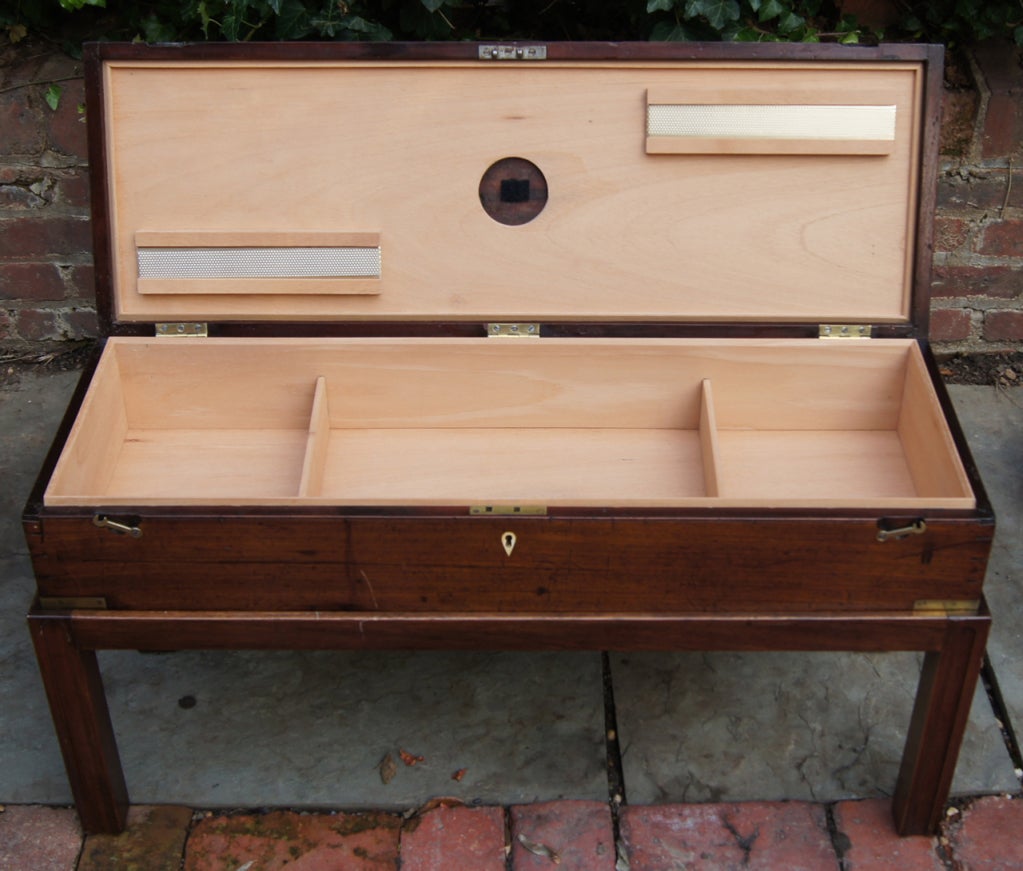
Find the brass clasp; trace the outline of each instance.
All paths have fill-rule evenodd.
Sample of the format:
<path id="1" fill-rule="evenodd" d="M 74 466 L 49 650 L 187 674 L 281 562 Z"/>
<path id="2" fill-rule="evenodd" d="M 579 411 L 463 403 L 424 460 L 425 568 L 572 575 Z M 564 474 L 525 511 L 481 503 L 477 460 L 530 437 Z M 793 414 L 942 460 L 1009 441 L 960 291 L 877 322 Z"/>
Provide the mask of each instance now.
<path id="1" fill-rule="evenodd" d="M 106 528 L 120 534 L 126 534 L 133 538 L 138 538 L 142 537 L 142 531 L 139 525 L 135 525 L 114 520 L 104 515 L 98 514 L 93 517 L 93 525 L 99 528 Z"/>
<path id="2" fill-rule="evenodd" d="M 926 531 L 927 525 L 924 519 L 917 519 L 908 525 L 893 529 L 879 528 L 876 538 L 880 542 L 885 542 L 889 540 L 897 540 L 911 535 L 922 534 Z"/>

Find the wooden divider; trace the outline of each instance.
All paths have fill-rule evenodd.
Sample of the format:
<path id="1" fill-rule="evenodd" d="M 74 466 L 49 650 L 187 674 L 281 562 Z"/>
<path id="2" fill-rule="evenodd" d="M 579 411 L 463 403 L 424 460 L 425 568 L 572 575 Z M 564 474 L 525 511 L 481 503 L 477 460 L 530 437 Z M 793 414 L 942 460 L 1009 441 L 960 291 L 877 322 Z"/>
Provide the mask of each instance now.
<path id="1" fill-rule="evenodd" d="M 300 498 L 321 496 L 323 477 L 330 434 L 329 404 L 326 389 L 326 378 L 319 376 L 316 381 L 300 484 L 298 494 Z"/>

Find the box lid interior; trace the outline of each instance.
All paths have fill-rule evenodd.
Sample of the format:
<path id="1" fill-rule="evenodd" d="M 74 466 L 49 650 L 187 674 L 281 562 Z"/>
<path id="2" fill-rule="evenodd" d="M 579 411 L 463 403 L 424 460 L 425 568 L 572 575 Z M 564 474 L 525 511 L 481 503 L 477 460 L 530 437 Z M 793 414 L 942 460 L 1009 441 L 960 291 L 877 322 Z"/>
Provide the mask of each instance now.
<path id="1" fill-rule="evenodd" d="M 900 324 L 910 321 L 917 235 L 924 69 L 921 61 L 706 60 L 493 62 L 449 60 L 150 60 L 109 58 L 102 66 L 102 129 L 113 315 L 116 321 L 438 321 L 858 322 Z"/>

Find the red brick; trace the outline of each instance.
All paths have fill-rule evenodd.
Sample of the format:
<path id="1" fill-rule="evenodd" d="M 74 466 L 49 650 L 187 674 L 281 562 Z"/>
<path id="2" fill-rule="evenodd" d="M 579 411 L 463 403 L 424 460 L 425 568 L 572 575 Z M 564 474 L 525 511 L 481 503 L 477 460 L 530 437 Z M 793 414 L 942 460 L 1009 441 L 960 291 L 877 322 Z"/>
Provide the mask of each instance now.
<path id="1" fill-rule="evenodd" d="M 938 180 L 937 203 L 939 211 L 945 209 L 959 210 L 974 209 L 982 210 L 1001 207 L 1006 197 L 1007 176 L 1004 170 L 986 169 L 963 178 L 956 174 L 945 174 Z M 1014 188 L 1017 180 L 1015 173 L 1012 178 Z"/>
<path id="2" fill-rule="evenodd" d="M 178 871 L 193 812 L 187 808 L 167 806 L 136 806 L 129 809 L 128 825 L 121 835 L 91 835 L 86 839 L 77 871 L 117 871 L 136 868 L 148 871 Z"/>
<path id="3" fill-rule="evenodd" d="M 97 315 L 95 311 L 87 309 L 73 309 L 65 314 L 64 318 L 68 327 L 67 338 L 71 339 L 92 338 L 98 336 L 99 332 Z"/>
<path id="4" fill-rule="evenodd" d="M 630 807 L 623 809 L 621 820 L 621 837 L 632 871 L 660 871 L 667 868 L 685 868 L 689 871 L 717 871 L 721 869 L 785 869 L 789 871 L 813 871 L 838 867 L 838 860 L 829 835 L 824 807 L 796 801 L 734 804 L 703 804 Z"/>
<path id="5" fill-rule="evenodd" d="M 938 298 L 957 298 L 979 296 L 1006 299 L 1015 298 L 1023 289 L 1023 270 L 1005 266 L 940 265 L 934 267 L 932 275 L 932 296 Z"/>
<path id="6" fill-rule="evenodd" d="M 62 338 L 61 332 L 58 326 L 55 314 L 51 311 L 31 309 L 25 309 L 16 314 L 16 331 L 20 338 L 33 341 L 57 339 Z"/>
<path id="7" fill-rule="evenodd" d="M 65 298 L 65 287 L 60 271 L 55 265 L 40 263 L 0 263 L 0 299 L 58 300 Z"/>
<path id="8" fill-rule="evenodd" d="M 18 806 L 8 805 L 0 815 L 0 869 L 30 869 L 34 871 L 74 871 L 82 843 L 82 834 L 75 812 L 71 809 L 30 806 Z"/>
<path id="9" fill-rule="evenodd" d="M 993 92 L 1006 92 L 1023 88 L 1023 52 L 1009 41 L 996 38 L 992 38 L 976 45 L 973 50 L 973 55 L 989 89 Z"/>
<path id="10" fill-rule="evenodd" d="M 476 871 L 504 871 L 506 864 L 504 811 L 498 807 L 475 808 L 459 807 L 440 807 L 425 814 L 416 825 L 406 824 L 401 834 L 401 871 L 449 871 L 453 869 L 472 869 Z"/>
<path id="11" fill-rule="evenodd" d="M 88 209 L 90 202 L 90 180 L 87 170 L 77 172 L 70 172 L 57 180 L 57 200 L 61 203 L 84 211 Z"/>
<path id="12" fill-rule="evenodd" d="M 1023 865 L 1023 801 L 994 796 L 978 799 L 962 813 L 961 817 L 947 827 L 947 836 L 950 842 L 955 867 L 977 871 L 1018 871 Z"/>
<path id="13" fill-rule="evenodd" d="M 45 141 L 44 129 L 39 108 L 29 102 L 31 89 L 20 89 L 0 95 L 0 130 L 4 131 L 0 139 L 0 155 L 26 155 L 42 153 Z"/>
<path id="14" fill-rule="evenodd" d="M 69 297 L 74 298 L 95 300 L 95 272 L 92 264 L 83 264 L 72 267 L 69 277 L 70 292 Z"/>
<path id="15" fill-rule="evenodd" d="M 91 230 L 89 220 L 64 216 L 46 218 L 38 217 L 0 220 L 0 259 L 14 259 L 21 260 L 55 255 L 63 258 L 84 253 L 91 253 Z"/>
<path id="16" fill-rule="evenodd" d="M 26 186 L 12 185 L 0 185 L 0 209 L 11 210 L 23 210 L 36 209 L 44 206 L 48 203 L 45 198 L 35 193 Z"/>
<path id="17" fill-rule="evenodd" d="M 960 341 L 969 337 L 971 332 L 971 316 L 969 311 L 961 309 L 936 309 L 931 312 L 929 334 L 931 339 L 935 341 Z"/>
<path id="18" fill-rule="evenodd" d="M 1004 93 L 992 93 L 989 99 L 985 117 L 982 141 L 982 155 L 986 158 L 1008 156 L 1019 152 L 1023 146 L 1023 110 L 1020 105 L 1020 97 L 1014 94 Z"/>
<path id="19" fill-rule="evenodd" d="M 984 254 L 1023 258 L 1023 220 L 1003 220 L 991 224 L 985 227 L 980 251 Z"/>
<path id="20" fill-rule="evenodd" d="M 555 801 L 546 803 L 512 807 L 511 812 L 512 855 L 514 871 L 533 869 L 567 871 L 614 871 L 616 863 L 615 848 L 610 810 L 606 804 L 598 801 Z M 528 849 L 529 845 L 554 851 L 560 860 L 556 867 L 549 855 L 539 854 Z"/>
<path id="21" fill-rule="evenodd" d="M 979 93 L 973 89 L 946 89 L 943 94 L 940 145 L 940 152 L 945 155 L 962 157 L 968 155 L 972 144 L 977 112 L 979 105 Z"/>
<path id="22" fill-rule="evenodd" d="M 923 836 L 900 837 L 896 832 L 892 821 L 890 800 L 885 799 L 840 802 L 835 806 L 834 813 L 839 840 L 848 842 L 843 854 L 843 871 L 943 871 L 945 866 L 937 852 L 937 839 Z"/>
<path id="23" fill-rule="evenodd" d="M 970 239 L 972 228 L 971 224 L 964 220 L 959 218 L 936 216 L 934 226 L 935 251 L 951 252 L 965 245 Z"/>
<path id="24" fill-rule="evenodd" d="M 12 337 L 12 322 L 10 316 L 5 312 L 0 312 L 0 339 L 7 339 Z"/>
<path id="25" fill-rule="evenodd" d="M 86 127 L 83 114 L 78 111 L 78 107 L 84 103 L 84 82 L 79 80 L 58 83 L 62 90 L 60 101 L 55 111 L 49 110 L 45 115 L 47 122 L 49 147 L 67 155 L 77 157 L 83 160 L 87 159 L 87 146 Z"/>
<path id="26" fill-rule="evenodd" d="M 221 871 L 225 868 L 238 868 L 249 862 L 261 871 L 278 871 L 285 868 L 306 871 L 331 871 L 342 868 L 346 871 L 376 871 L 396 868 L 398 863 L 400 819 L 396 816 L 383 813 L 348 814 L 305 814 L 279 811 L 261 815 L 215 816 L 202 821 L 194 828 L 187 845 L 183 871 Z"/>
<path id="27" fill-rule="evenodd" d="M 984 318 L 983 333 L 984 339 L 988 341 L 1016 341 L 1023 340 L 1023 311 L 1011 310 L 987 311 Z"/>

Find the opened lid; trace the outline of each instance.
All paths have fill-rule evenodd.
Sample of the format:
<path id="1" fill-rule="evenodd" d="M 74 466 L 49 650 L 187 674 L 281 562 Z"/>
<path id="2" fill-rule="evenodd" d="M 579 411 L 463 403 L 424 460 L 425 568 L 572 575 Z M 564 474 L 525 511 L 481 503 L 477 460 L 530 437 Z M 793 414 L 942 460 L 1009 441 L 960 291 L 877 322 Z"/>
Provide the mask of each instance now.
<path id="1" fill-rule="evenodd" d="M 100 47 L 93 92 L 102 95 L 99 152 L 106 172 L 103 207 L 109 226 L 109 277 L 116 321 L 451 321 L 830 322 L 905 323 L 911 320 L 916 272 L 926 52 L 902 51 L 903 60 L 828 48 L 814 53 L 729 47 L 716 58 L 688 46 L 645 59 L 638 46 L 612 59 L 549 51 L 545 60 L 491 58 L 469 46 L 408 60 L 406 51 L 364 60 L 340 47 L 320 48 L 309 61 L 265 45 L 228 51 Z"/>

